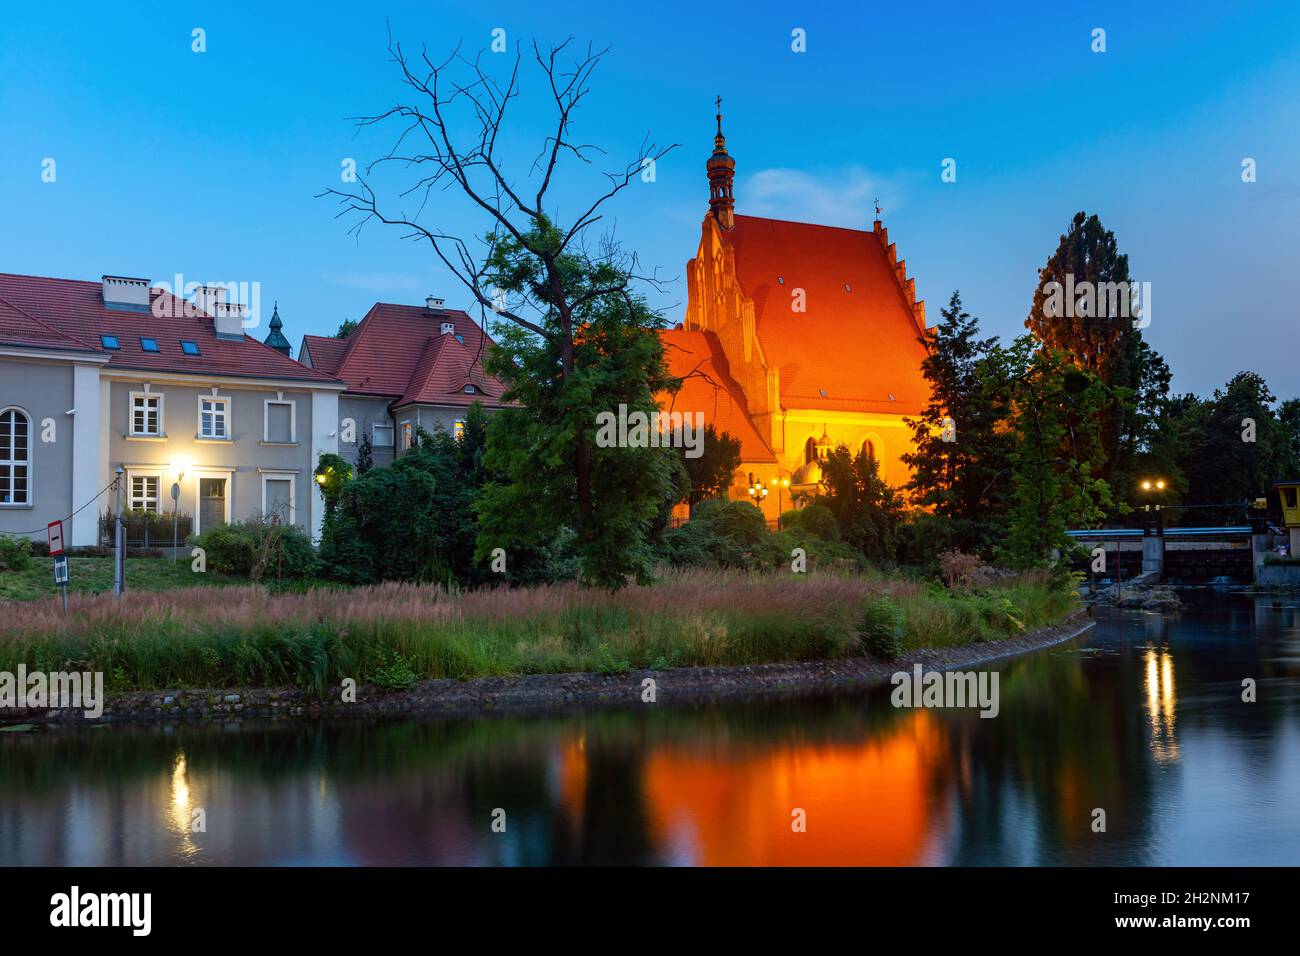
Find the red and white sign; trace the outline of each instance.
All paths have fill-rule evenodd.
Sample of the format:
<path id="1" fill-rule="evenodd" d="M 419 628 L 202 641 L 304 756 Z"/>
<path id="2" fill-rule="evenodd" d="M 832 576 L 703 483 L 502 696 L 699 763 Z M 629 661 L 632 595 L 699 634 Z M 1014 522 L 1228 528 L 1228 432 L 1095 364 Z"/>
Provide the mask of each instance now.
<path id="1" fill-rule="evenodd" d="M 64 550 L 63 533 L 62 521 L 57 520 L 47 524 L 47 533 L 49 540 L 49 552 L 50 556 L 57 556 L 63 554 Z"/>

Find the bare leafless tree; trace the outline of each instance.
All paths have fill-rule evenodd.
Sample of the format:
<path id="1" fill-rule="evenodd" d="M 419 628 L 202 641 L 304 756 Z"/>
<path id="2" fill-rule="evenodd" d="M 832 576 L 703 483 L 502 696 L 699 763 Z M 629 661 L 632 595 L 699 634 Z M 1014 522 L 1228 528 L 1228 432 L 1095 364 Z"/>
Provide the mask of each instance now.
<path id="1" fill-rule="evenodd" d="M 519 98 L 523 48 L 517 44 L 507 79 L 499 80 L 484 68 L 482 51 L 472 60 L 463 55 L 459 45 L 444 59 L 435 63 L 423 46 L 417 58 L 411 58 L 390 35 L 388 49 L 410 97 L 380 114 L 356 118 L 359 128 L 394 122 L 402 127 L 392 148 L 358 174 L 354 191 L 331 189 L 320 195 L 337 197 L 354 234 L 372 221 L 406 228 L 406 237 L 427 242 L 436 256 L 467 289 L 485 320 L 489 310 L 533 333 L 554 340 L 565 379 L 574 373 L 574 337 L 583 307 L 609 296 L 632 306 L 632 286 L 639 281 L 657 285 L 656 275 L 640 275 L 635 255 L 623 253 L 609 233 L 593 244 L 587 232 L 604 218 L 603 209 L 647 167 L 668 154 L 677 144 L 659 147 L 645 137 L 634 159 L 615 171 L 602 173 L 606 183 L 569 224 L 561 224 L 547 197 L 565 158 L 590 166 L 600 148 L 573 137 L 574 114 L 589 93 L 592 74 L 609 49 L 571 51 L 572 36 L 546 52 L 533 40 L 530 56 L 549 88 L 555 130 L 544 138 L 541 149 L 522 179 L 514 180 L 497 146 L 510 104 Z M 493 287 L 492 259 L 500 243 L 511 241 L 539 263 L 545 296 L 531 295 L 528 290 Z M 434 192 L 457 191 L 486 217 L 489 227 L 477 246 L 439 226 Z M 412 169 L 416 180 L 399 191 L 391 204 L 414 203 L 413 211 L 390 208 L 367 180 L 371 173 L 389 163 Z M 577 493 L 580 522 L 590 513 L 590 449 L 582 438 L 578 443 Z M 577 259 L 589 274 L 614 277 L 576 290 L 564 281 L 562 266 Z"/>

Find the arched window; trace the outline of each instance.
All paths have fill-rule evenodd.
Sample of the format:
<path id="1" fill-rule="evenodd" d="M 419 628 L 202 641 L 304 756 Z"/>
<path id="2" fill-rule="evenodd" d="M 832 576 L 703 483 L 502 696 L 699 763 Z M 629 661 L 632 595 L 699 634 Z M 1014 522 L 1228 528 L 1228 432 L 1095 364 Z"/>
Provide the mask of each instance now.
<path id="1" fill-rule="evenodd" d="M 864 441 L 862 448 L 863 452 L 870 458 L 876 458 L 876 448 L 871 438 Z"/>
<path id="2" fill-rule="evenodd" d="M 806 442 L 805 447 L 805 464 L 810 463 L 816 459 L 817 455 L 817 443 L 815 438 L 809 437 Z"/>
<path id="3" fill-rule="evenodd" d="M 30 441 L 31 429 L 30 420 L 25 413 L 15 408 L 0 409 L 0 505 L 30 505 Z"/>

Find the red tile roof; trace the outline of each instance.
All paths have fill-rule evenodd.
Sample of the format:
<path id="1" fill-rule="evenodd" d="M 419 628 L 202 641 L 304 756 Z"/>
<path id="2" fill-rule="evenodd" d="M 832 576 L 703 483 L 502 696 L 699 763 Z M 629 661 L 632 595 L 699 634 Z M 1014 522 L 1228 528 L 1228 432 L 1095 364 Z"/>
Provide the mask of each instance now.
<path id="1" fill-rule="evenodd" d="M 333 374 L 337 369 L 348 347 L 348 340 L 335 337 L 308 335 L 303 336 L 304 347 L 310 355 L 312 362 L 312 367 L 327 374 Z M 301 350 L 298 358 L 302 358 Z"/>
<path id="2" fill-rule="evenodd" d="M 135 312 L 104 307 L 101 282 L 61 279 L 0 273 L 0 343 L 33 348 L 75 348 L 107 356 L 108 367 L 147 371 L 262 378 L 329 384 L 335 381 L 330 375 L 310 369 L 250 336 L 229 340 L 216 337 L 212 316 L 158 289 L 150 289 L 151 312 Z M 181 340 L 196 342 L 201 353 L 195 357 L 182 353 Z M 117 336 L 120 349 L 102 348 L 100 335 Z M 156 339 L 160 351 L 148 353 L 141 348 L 140 338 Z M 26 331 L 17 326 L 23 316 L 30 318 Z"/>
<path id="3" fill-rule="evenodd" d="M 489 405 L 498 402 L 506 386 L 482 371 L 491 340 L 466 312 L 459 310 L 430 310 L 426 307 L 376 303 L 344 342 L 345 348 L 338 357 L 330 346 L 318 356 L 317 349 L 323 340 L 312 335 L 307 342 L 313 361 L 336 362 L 331 372 L 344 381 L 351 392 L 390 398 L 397 404 L 412 403 L 467 405 L 477 400 Z M 480 394 L 465 395 L 464 384 L 474 383 Z M 440 334 L 444 321 L 454 325 L 454 334 Z"/>
<path id="4" fill-rule="evenodd" d="M 738 215 L 733 229 L 722 235 L 734 249 L 738 283 L 755 305 L 757 334 L 768 360 L 779 368 L 781 400 L 784 407 L 907 414 L 917 414 L 930 395 L 920 367 L 927 354 L 917 325 L 879 237 L 872 232 Z M 793 289 L 805 290 L 807 312 L 791 311 Z"/>
<path id="5" fill-rule="evenodd" d="M 468 405 L 474 402 L 499 398 L 504 390 L 503 384 L 486 374 L 473 354 L 451 334 L 441 334 L 427 339 L 423 355 L 412 376 L 406 393 L 394 404 L 403 405 L 410 403 Z M 476 391 L 472 394 L 466 393 L 465 388 L 471 384 Z"/>
<path id="6" fill-rule="evenodd" d="M 727 359 L 717 338 L 712 332 L 675 329 L 661 332 L 669 374 L 682 380 L 682 386 L 676 395 L 659 396 L 662 410 L 687 413 L 704 412 L 706 423 L 711 424 L 720 432 L 727 432 L 740 440 L 742 460 L 746 462 L 776 462 L 775 456 L 755 427 L 750 418 L 744 393 L 731 376 Z"/>

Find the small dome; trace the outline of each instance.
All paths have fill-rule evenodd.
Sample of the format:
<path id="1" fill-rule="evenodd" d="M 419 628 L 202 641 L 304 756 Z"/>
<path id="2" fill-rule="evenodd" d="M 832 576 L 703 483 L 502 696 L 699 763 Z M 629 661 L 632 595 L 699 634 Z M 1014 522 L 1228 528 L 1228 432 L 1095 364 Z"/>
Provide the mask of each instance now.
<path id="1" fill-rule="evenodd" d="M 798 468 L 791 478 L 791 488 L 798 488 L 806 486 L 816 486 L 820 484 L 822 473 L 821 460 L 815 459 Z"/>

